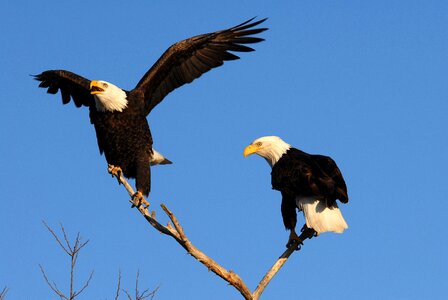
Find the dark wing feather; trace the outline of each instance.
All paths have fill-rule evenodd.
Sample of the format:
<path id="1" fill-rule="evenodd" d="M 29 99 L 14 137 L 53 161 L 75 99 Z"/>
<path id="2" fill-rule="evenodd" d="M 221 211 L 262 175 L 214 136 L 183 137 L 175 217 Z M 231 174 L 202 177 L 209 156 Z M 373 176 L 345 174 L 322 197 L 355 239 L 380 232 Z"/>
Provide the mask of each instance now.
<path id="1" fill-rule="evenodd" d="M 291 147 L 273 167 L 271 175 L 272 185 L 273 189 L 279 190 L 283 193 L 307 196 L 315 196 L 328 200 L 327 205 L 332 205 L 337 198 L 344 203 L 348 202 L 347 192 L 345 182 L 340 171 L 333 160 L 327 156 L 317 155 L 311 155 L 297 149 Z"/>
<path id="2" fill-rule="evenodd" d="M 94 103 L 94 99 L 89 90 L 90 88 L 90 80 L 68 71 L 62 70 L 50 70 L 34 76 L 35 80 L 40 81 L 39 87 L 46 88 L 48 93 L 55 94 L 60 90 L 63 104 L 68 104 L 71 98 L 77 107 L 86 106 L 90 106 Z"/>
<path id="3" fill-rule="evenodd" d="M 343 203 L 348 203 L 348 196 L 346 184 L 342 174 L 340 170 L 337 165 L 333 159 L 327 156 L 319 155 L 312 155 L 313 159 L 319 166 L 328 176 L 332 178 L 336 185 L 336 190 L 337 198 Z"/>
<path id="4" fill-rule="evenodd" d="M 138 83 L 135 89 L 141 90 L 145 96 L 145 113 L 147 114 L 159 103 L 163 100 L 165 96 L 175 89 L 194 80 L 211 69 L 222 65 L 224 61 L 240 59 L 239 57 L 227 51 L 242 52 L 249 52 L 255 50 L 242 44 L 250 44 L 259 42 L 265 39 L 249 36 L 260 33 L 268 29 L 266 28 L 249 29 L 260 24 L 267 19 L 263 19 L 252 23 L 253 18 L 245 22 L 232 28 L 211 33 L 199 35 L 179 42 L 168 48 L 165 52 L 148 72 L 142 78 Z"/>
<path id="5" fill-rule="evenodd" d="M 271 175 L 273 189 L 275 189 L 291 195 L 312 195 L 319 191 L 314 180 L 313 168 L 310 164 L 309 155 L 297 149 L 292 148 L 286 152 L 273 167 Z"/>

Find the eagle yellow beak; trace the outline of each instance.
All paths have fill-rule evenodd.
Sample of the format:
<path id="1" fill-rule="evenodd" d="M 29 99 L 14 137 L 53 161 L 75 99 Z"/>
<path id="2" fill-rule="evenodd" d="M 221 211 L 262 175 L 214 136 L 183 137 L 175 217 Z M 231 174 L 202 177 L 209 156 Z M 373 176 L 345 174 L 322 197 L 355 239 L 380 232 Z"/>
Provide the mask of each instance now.
<path id="1" fill-rule="evenodd" d="M 251 144 L 252 145 L 247 146 L 244 150 L 244 157 L 246 157 L 258 151 L 260 149 L 256 146 Z"/>
<path id="2" fill-rule="evenodd" d="M 96 80 L 92 80 L 90 84 L 90 93 L 93 95 L 98 94 L 104 92 L 104 89 L 102 88 L 100 83 Z"/>

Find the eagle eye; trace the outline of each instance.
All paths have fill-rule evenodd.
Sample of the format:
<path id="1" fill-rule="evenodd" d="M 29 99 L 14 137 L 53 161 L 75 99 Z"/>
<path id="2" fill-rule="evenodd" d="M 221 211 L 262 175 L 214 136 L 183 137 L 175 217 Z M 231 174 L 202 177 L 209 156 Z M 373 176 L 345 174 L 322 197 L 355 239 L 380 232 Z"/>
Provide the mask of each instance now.
<path id="1" fill-rule="evenodd" d="M 109 87 L 108 86 L 108 84 L 106 83 L 102 83 L 102 86 L 105 88 Z"/>
<path id="2" fill-rule="evenodd" d="M 255 146 L 260 147 L 262 144 L 262 142 L 259 142 L 255 143 Z"/>

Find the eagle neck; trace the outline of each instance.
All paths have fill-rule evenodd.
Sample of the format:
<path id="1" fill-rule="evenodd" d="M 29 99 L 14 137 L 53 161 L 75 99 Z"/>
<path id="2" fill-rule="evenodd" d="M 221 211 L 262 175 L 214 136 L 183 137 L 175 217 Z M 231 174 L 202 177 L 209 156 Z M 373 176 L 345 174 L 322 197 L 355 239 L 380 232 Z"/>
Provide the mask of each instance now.
<path id="1" fill-rule="evenodd" d="M 121 112 L 128 107 L 128 101 L 127 97 L 126 92 L 121 89 L 117 88 L 111 86 L 107 92 L 103 94 L 94 95 L 96 109 L 101 112 L 114 112 L 116 111 Z"/>
<path id="2" fill-rule="evenodd" d="M 292 146 L 284 142 L 281 143 L 271 144 L 270 148 L 269 146 L 269 151 L 266 151 L 263 156 L 267 162 L 271 167 L 272 168 L 280 159 L 291 147 Z"/>

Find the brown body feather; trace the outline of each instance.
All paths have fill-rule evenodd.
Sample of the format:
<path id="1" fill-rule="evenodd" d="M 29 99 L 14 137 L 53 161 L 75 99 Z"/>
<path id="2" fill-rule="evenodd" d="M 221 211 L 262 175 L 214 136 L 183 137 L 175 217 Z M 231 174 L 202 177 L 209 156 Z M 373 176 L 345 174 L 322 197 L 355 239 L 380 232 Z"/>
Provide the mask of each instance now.
<path id="1" fill-rule="evenodd" d="M 121 112 L 103 112 L 99 113 L 95 111 L 91 113 L 91 120 L 94 125 L 96 132 L 98 144 L 101 153 L 104 153 L 108 163 L 120 167 L 127 178 L 136 178 L 136 189 L 146 195 L 150 193 L 150 159 L 152 155 L 152 146 L 153 142 L 149 126 L 145 115 L 141 114 L 141 110 L 137 109 L 135 105 L 129 105 L 129 107 Z M 141 102 L 144 99 L 138 99 L 140 93 L 128 94 L 128 98 L 129 103 Z"/>

